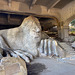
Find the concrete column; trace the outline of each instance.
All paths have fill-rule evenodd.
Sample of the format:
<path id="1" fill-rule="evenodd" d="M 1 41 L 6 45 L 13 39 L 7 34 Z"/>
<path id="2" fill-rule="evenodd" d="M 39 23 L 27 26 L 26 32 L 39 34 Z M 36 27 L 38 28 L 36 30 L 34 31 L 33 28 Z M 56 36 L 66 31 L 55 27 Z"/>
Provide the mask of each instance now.
<path id="1" fill-rule="evenodd" d="M 8 2 L 9 8 L 11 5 L 12 0 L 8 0 Z"/>
<path id="2" fill-rule="evenodd" d="M 64 29 L 62 24 L 61 29 L 61 39 L 64 39 Z"/>
<path id="3" fill-rule="evenodd" d="M 64 25 L 63 30 L 64 35 L 63 33 L 64 36 L 64 41 L 69 41 L 69 26 Z"/>
<path id="4" fill-rule="evenodd" d="M 64 25 L 63 22 L 60 22 L 60 25 L 58 27 L 58 37 L 59 37 L 65 41 L 68 41 L 69 37 L 69 26 L 68 25 Z"/>
<path id="5" fill-rule="evenodd" d="M 61 38 L 61 28 L 62 27 L 58 26 L 58 37 Z"/>
<path id="6" fill-rule="evenodd" d="M 59 36 L 62 40 L 64 38 L 63 33 L 63 22 L 60 22 L 60 25 L 58 27 L 58 38 Z"/>

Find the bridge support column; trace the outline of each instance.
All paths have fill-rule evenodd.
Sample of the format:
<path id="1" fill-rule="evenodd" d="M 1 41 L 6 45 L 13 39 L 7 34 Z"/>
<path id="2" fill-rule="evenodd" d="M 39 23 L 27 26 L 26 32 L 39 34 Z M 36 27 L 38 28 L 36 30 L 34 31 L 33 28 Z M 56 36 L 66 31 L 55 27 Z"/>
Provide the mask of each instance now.
<path id="1" fill-rule="evenodd" d="M 64 39 L 63 30 L 63 25 L 61 21 L 60 24 L 58 27 L 58 37 L 62 39 Z"/>
<path id="2" fill-rule="evenodd" d="M 58 26 L 58 37 L 61 38 L 61 28 L 62 27 Z"/>
<path id="3" fill-rule="evenodd" d="M 70 41 L 68 40 L 69 38 L 69 26 L 67 25 L 63 25 L 63 23 L 62 21 L 58 27 L 58 37 L 65 41 Z"/>
<path id="4" fill-rule="evenodd" d="M 66 24 L 63 28 L 64 37 L 64 41 L 69 41 L 69 26 L 66 26 Z"/>

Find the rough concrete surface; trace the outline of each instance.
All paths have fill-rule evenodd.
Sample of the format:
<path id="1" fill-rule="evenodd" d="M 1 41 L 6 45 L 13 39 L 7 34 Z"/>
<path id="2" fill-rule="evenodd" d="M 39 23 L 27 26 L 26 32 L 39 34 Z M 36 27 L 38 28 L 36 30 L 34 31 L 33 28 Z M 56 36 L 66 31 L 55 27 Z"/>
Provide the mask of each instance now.
<path id="1" fill-rule="evenodd" d="M 75 49 L 75 40 L 72 44 L 72 48 L 73 46 Z"/>
<path id="2" fill-rule="evenodd" d="M 64 51 L 66 52 L 66 56 L 64 57 L 69 57 L 75 55 L 75 52 L 73 48 L 64 42 L 60 42 L 59 44 Z"/>
<path id="3" fill-rule="evenodd" d="M 44 67 L 41 72 L 40 70 L 38 74 L 38 72 L 37 73 L 36 75 L 71 75 L 75 75 L 75 64 L 66 63 L 60 62 L 57 61 L 57 60 L 50 58 L 52 59 L 48 58 L 38 58 L 34 60 L 31 64 L 32 65 L 36 63 L 38 64 L 38 63 L 43 65 Z M 40 69 L 38 67 L 37 66 L 36 64 L 36 68 L 37 68 L 36 70 L 38 71 Z M 32 75 L 35 75 L 34 73 L 34 71 Z M 73 60 L 74 63 L 75 61 L 75 60 Z M 41 66 L 40 67 L 41 69 Z M 33 70 L 33 69 L 32 68 L 32 70 Z M 72 62 L 72 61 L 71 61 L 71 62 Z"/>
<path id="4" fill-rule="evenodd" d="M 5 57 L 1 59 L 0 66 L 0 75 L 27 75 L 27 71 L 26 64 L 21 58 L 7 57 Z"/>

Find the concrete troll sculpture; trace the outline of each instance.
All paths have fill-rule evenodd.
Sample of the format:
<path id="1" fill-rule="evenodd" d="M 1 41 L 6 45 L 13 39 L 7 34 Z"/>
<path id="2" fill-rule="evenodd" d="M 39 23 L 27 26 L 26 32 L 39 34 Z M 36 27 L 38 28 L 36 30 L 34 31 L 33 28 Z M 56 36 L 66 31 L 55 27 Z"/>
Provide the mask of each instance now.
<path id="1" fill-rule="evenodd" d="M 57 55 L 62 55 L 59 53 L 61 53 L 60 51 L 62 50 L 58 49 L 57 48 L 57 42 L 48 37 L 47 38 L 49 39 L 41 39 L 45 36 L 42 37 L 42 35 L 44 35 L 41 31 L 41 27 L 39 22 L 38 19 L 32 16 L 28 16 L 30 17 L 25 18 L 20 26 L 16 28 L 3 30 L 0 31 L 0 47 L 3 49 L 8 51 L 7 54 L 7 55 L 10 54 L 12 56 L 17 56 L 17 55 L 24 59 L 28 64 L 30 62 L 30 58 L 32 61 L 34 56 L 35 57 L 41 55 L 41 53 L 42 53 L 49 56 L 54 55 L 59 56 Z"/>

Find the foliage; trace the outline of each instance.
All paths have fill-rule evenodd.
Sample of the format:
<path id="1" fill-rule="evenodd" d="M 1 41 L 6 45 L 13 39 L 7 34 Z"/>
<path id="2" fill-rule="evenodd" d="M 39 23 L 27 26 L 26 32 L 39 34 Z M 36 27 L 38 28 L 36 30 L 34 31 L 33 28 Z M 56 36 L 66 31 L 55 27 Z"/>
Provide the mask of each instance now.
<path id="1" fill-rule="evenodd" d="M 75 37 L 73 40 L 74 43 L 75 39 Z"/>
<path id="2" fill-rule="evenodd" d="M 73 20 L 72 20 L 69 26 L 69 34 L 74 35 L 75 35 L 75 19 Z"/>
<path id="3" fill-rule="evenodd" d="M 75 27 L 75 19 L 71 21 L 71 25 Z"/>

